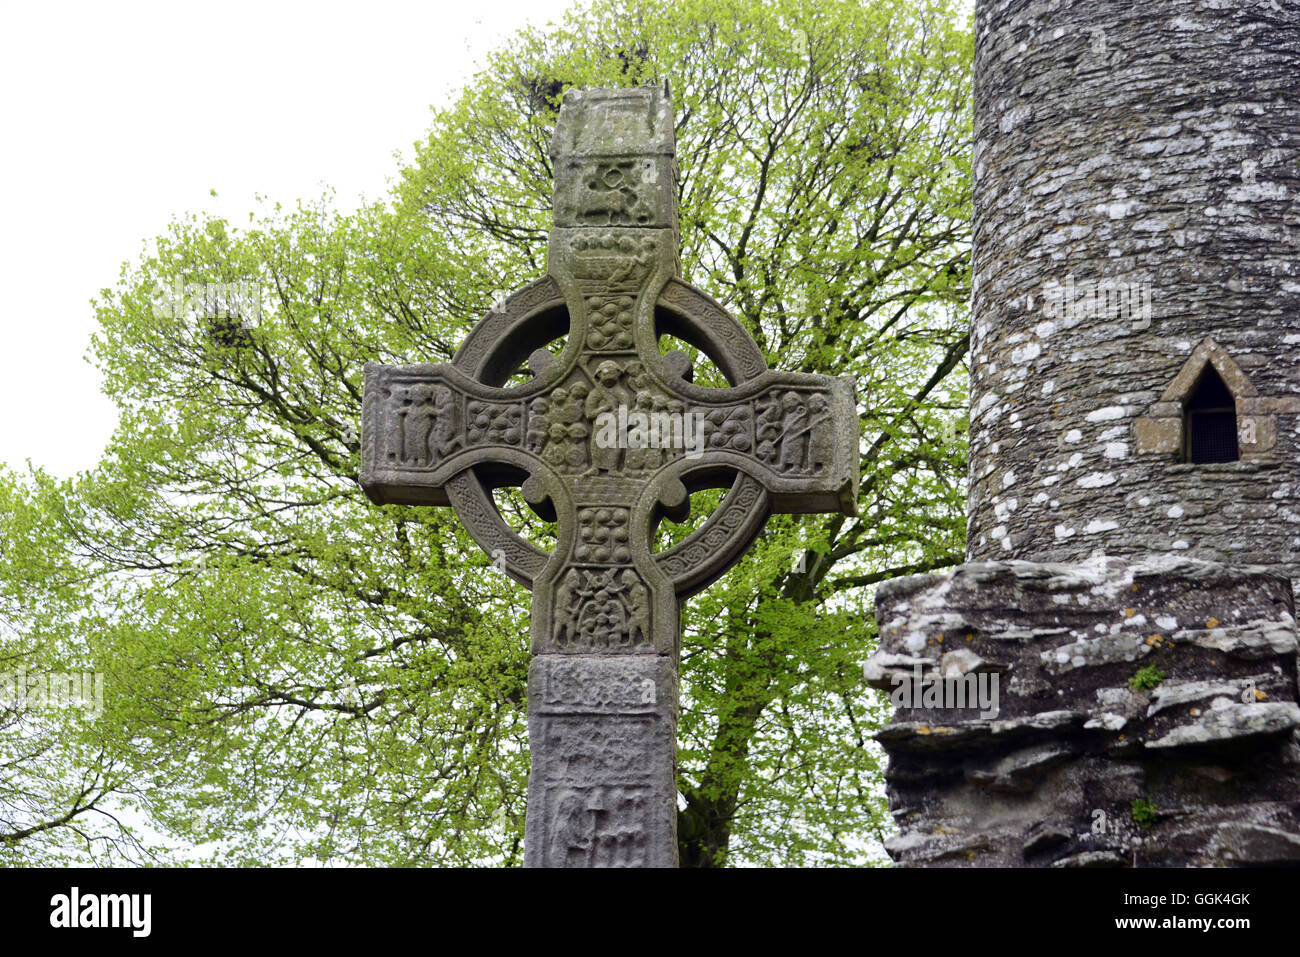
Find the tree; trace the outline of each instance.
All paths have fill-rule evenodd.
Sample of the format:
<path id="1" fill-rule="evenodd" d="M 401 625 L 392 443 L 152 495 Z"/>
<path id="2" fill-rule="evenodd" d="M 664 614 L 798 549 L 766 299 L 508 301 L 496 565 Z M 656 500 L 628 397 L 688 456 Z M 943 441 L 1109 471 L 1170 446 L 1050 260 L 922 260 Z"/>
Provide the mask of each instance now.
<path id="1" fill-rule="evenodd" d="M 149 854 L 112 810 L 116 803 L 131 792 L 131 766 L 120 758 L 112 730 L 95 722 L 100 702 L 90 663 L 73 642 L 54 640 L 61 624 L 76 616 L 84 627 L 93 627 L 93 613 L 86 608 L 86 590 L 94 586 L 74 561 L 60 522 L 61 500 L 45 496 L 53 485 L 38 473 L 36 489 L 25 488 L 12 475 L 0 468 L 0 647 L 0 859 L 17 863 L 57 864 L 79 860 L 147 860 Z"/>
<path id="2" fill-rule="evenodd" d="M 949 1 L 600 0 L 546 30 L 523 30 L 433 123 L 390 198 L 347 216 L 320 205 L 273 206 L 239 229 L 221 220 L 181 219 L 101 297 L 94 355 L 123 419 L 99 467 L 75 482 L 9 477 L 7 489 L 47 533 L 41 547 L 69 584 L 36 622 L 8 620 L 5 649 L 31 639 L 107 674 L 104 717 L 72 727 L 84 770 L 128 768 L 109 793 L 158 856 L 173 850 L 219 862 L 519 863 L 526 787 L 527 593 L 494 571 L 446 509 L 370 506 L 357 485 L 362 364 L 445 360 L 497 295 L 543 273 L 551 189 L 548 143 L 563 89 L 670 79 L 676 97 L 684 276 L 721 299 L 750 330 L 775 367 L 856 377 L 864 436 L 859 517 L 774 518 L 750 555 L 684 610 L 680 774 L 682 863 L 869 863 L 887 826 L 877 754 L 869 736 L 883 718 L 882 701 L 862 684 L 860 665 L 874 645 L 870 586 L 886 578 L 959 562 L 964 531 L 966 301 L 968 296 L 971 29 Z M 161 302 L 157 292 L 189 283 L 264 290 L 261 301 Z M 545 540 L 546 529 L 505 491 L 498 506 L 521 531 Z M 683 537 L 718 500 L 699 493 L 687 524 L 661 529 L 663 544 Z M 3 554 L 30 556 L 34 547 L 6 525 Z"/>

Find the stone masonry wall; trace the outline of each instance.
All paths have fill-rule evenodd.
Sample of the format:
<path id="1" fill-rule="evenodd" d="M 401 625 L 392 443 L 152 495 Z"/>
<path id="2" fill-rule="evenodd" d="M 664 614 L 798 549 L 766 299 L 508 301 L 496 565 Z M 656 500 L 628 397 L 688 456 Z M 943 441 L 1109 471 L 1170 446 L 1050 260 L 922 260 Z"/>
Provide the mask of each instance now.
<path id="1" fill-rule="evenodd" d="M 1173 553 L 1213 560 L 1270 565 L 1300 578 L 1300 254 L 1300 3 L 1239 0 L 1079 0 L 981 0 L 977 9 L 974 292 L 972 342 L 971 479 L 968 557 L 972 560 L 1025 558 L 1064 562 L 1095 554 Z M 1218 465 L 1176 465 L 1179 404 L 1159 401 L 1182 367 L 1208 337 L 1217 342 L 1256 394 L 1237 396 L 1244 462 Z M 1142 428 L 1163 422 L 1172 427 L 1162 434 Z"/>
<path id="2" fill-rule="evenodd" d="M 895 719 L 876 736 L 891 757 L 885 780 L 900 834 L 885 846 L 903 866 L 1167 866 L 1300 865 L 1300 714 L 1293 582 L 1300 573 L 1300 0 L 976 0 L 974 289 L 968 562 L 954 571 L 885 582 L 876 595 L 879 648 L 863 668 L 867 681 L 894 697 Z M 1210 365 L 1233 394 L 1240 462 L 1183 465 L 1184 404 Z"/>
<path id="3" fill-rule="evenodd" d="M 1141 564 L 1103 558 L 1073 565 L 1020 562 L 974 563 L 945 574 L 915 576 L 883 584 L 876 595 L 882 645 L 866 667 L 868 682 L 887 692 L 939 676 L 954 680 L 969 675 L 997 681 L 997 714 L 982 718 L 976 709 L 901 708 L 877 739 L 889 750 L 888 797 L 902 834 L 886 843 L 890 854 L 902 865 L 1095 867 L 1300 864 L 1300 746 L 1297 742 L 1296 626 L 1289 580 L 1263 570 L 1166 557 Z M 1129 683 L 1144 666 L 1164 675 L 1153 688 Z M 1152 809 L 1147 817 L 1133 812 L 1135 800 Z"/>

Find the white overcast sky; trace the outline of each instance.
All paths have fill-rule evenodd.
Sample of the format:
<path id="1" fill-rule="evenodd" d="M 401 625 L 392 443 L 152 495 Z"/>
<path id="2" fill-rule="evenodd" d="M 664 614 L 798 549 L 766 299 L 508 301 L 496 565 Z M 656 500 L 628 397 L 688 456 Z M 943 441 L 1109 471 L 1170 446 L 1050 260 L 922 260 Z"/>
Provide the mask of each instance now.
<path id="1" fill-rule="evenodd" d="M 189 3 L 35 3 L 0 0 L 0 284 L 4 291 L 0 369 L 0 462 L 21 469 L 26 460 L 64 477 L 94 466 L 117 421 L 112 404 L 99 392 L 99 374 L 85 359 L 95 319 L 89 302 L 101 288 L 115 286 L 122 261 L 138 257 L 144 240 L 162 233 L 172 215 L 205 210 L 245 223 L 258 193 L 288 205 L 334 187 L 339 207 L 354 208 L 361 197 L 379 198 L 398 169 L 394 150 L 406 155 L 428 127 L 429 107 L 446 104 L 486 55 L 525 22 L 541 25 L 558 18 L 573 0 L 473 0 L 469 2 L 224 2 L 203 7 Z"/>

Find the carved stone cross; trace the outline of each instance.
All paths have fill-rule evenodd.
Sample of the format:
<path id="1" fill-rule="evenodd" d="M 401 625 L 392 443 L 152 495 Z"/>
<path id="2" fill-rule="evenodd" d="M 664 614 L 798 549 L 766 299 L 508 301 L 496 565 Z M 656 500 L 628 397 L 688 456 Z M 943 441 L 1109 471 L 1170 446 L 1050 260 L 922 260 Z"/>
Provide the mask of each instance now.
<path id="1" fill-rule="evenodd" d="M 748 548 L 771 512 L 854 511 L 858 480 L 857 413 L 852 379 L 770 371 L 749 333 L 714 300 L 679 277 L 674 117 L 668 86 L 566 93 L 553 140 L 555 225 L 549 236 L 548 274 L 497 304 L 471 332 L 449 365 L 365 366 L 362 487 L 377 504 L 452 505 L 478 544 L 533 593 L 529 690 L 531 765 L 525 847 L 526 866 L 673 866 L 677 865 L 675 751 L 681 601 L 719 578 Z M 555 524 L 556 549 L 548 554 L 508 528 L 492 499 L 492 489 L 517 485 L 538 516 Z M 663 516 L 681 522 L 689 513 L 689 493 L 708 488 L 729 488 L 718 509 L 681 543 L 655 553 L 653 532 Z M 697 387 L 684 352 L 660 353 L 660 336 L 677 336 L 710 357 L 731 387 Z M 543 347 L 563 338 L 558 355 Z"/>

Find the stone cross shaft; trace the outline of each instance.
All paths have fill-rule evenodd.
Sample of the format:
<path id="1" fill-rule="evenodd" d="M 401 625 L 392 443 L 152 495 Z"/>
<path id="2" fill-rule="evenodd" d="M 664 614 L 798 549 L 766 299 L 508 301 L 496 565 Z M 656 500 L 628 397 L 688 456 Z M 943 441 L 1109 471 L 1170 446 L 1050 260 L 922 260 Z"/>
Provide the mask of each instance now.
<path id="1" fill-rule="evenodd" d="M 676 731 L 680 601 L 715 581 L 744 554 L 771 512 L 853 512 L 858 486 L 857 410 L 852 379 L 771 371 L 749 333 L 714 300 L 679 277 L 674 115 L 667 85 L 566 93 L 552 144 L 555 225 L 549 236 L 548 274 L 499 302 L 469 334 L 449 365 L 365 366 L 362 487 L 376 504 L 451 505 L 479 545 L 532 594 L 529 700 L 531 763 L 525 846 L 526 866 L 676 866 Z M 555 549 L 548 554 L 509 528 L 493 501 L 493 489 L 520 485 L 526 502 L 555 529 Z M 691 492 L 728 488 L 717 510 L 681 543 L 656 553 L 651 546 L 660 519 L 685 520 Z M 684 352 L 660 353 L 661 336 L 684 339 L 715 363 L 730 387 L 698 387 Z"/>

